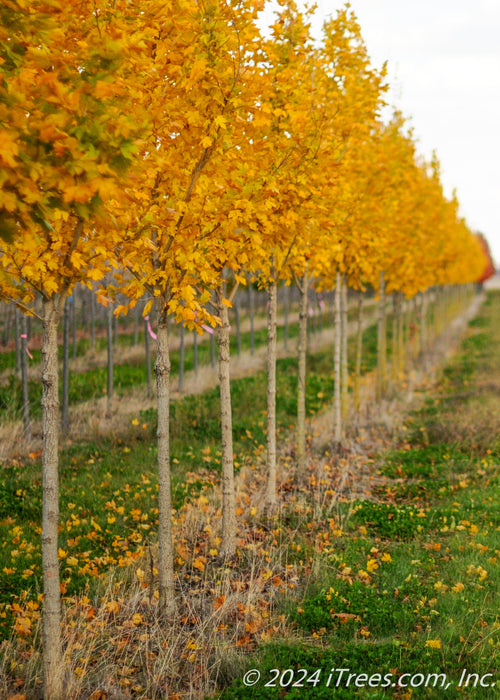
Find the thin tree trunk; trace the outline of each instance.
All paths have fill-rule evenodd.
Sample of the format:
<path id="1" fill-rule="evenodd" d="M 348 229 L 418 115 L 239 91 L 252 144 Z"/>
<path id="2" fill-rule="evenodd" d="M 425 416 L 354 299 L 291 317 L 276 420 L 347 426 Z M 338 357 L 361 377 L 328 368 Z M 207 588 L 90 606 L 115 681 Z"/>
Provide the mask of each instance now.
<path id="1" fill-rule="evenodd" d="M 342 442 L 342 422 L 341 399 L 341 276 L 339 271 L 336 275 L 335 302 L 335 325 L 334 332 L 335 336 L 334 343 L 334 451 L 340 451 Z"/>
<path id="2" fill-rule="evenodd" d="M 180 337 L 179 360 L 179 367 L 178 390 L 181 393 L 183 389 L 184 375 L 185 353 L 185 330 L 183 322 L 180 326 Z"/>
<path id="3" fill-rule="evenodd" d="M 134 322 L 133 341 L 134 347 L 138 345 L 139 333 L 140 306 L 137 303 L 134 309 Z"/>
<path id="4" fill-rule="evenodd" d="M 96 311 L 96 307 L 95 294 L 92 288 L 90 291 L 90 309 L 91 343 L 91 350 L 95 352 L 95 339 Z"/>
<path id="5" fill-rule="evenodd" d="M 21 372 L 21 339 L 20 337 L 21 333 L 20 316 L 20 312 L 17 306 L 15 308 L 15 344 L 16 366 L 16 372 L 19 373 Z"/>
<path id="6" fill-rule="evenodd" d="M 297 470 L 298 480 L 301 484 L 304 480 L 306 445 L 306 369 L 307 347 L 307 324 L 308 302 L 308 272 L 307 265 L 299 287 L 300 297 L 299 320 L 298 353 L 298 375 L 297 398 Z"/>
<path id="7" fill-rule="evenodd" d="M 255 348 L 254 320 L 254 309 L 255 305 L 254 300 L 254 292 L 251 277 L 249 277 L 248 284 L 248 299 L 249 305 L 250 327 L 250 350 L 252 355 L 254 354 Z"/>
<path id="8" fill-rule="evenodd" d="M 398 340 L 399 344 L 398 353 L 398 368 L 399 376 L 402 377 L 405 369 L 406 361 L 405 350 L 406 346 L 405 341 L 405 321 L 404 306 L 405 302 L 402 293 L 399 294 L 398 315 Z"/>
<path id="9" fill-rule="evenodd" d="M 360 384 L 361 376 L 362 354 L 363 323 L 363 297 L 360 291 L 358 302 L 357 325 L 356 361 L 355 383 L 354 390 L 354 403 L 356 412 L 358 412 L 360 407 Z"/>
<path id="10" fill-rule="evenodd" d="M 343 275 L 342 277 L 341 311 L 341 330 L 342 338 L 341 359 L 342 377 L 341 381 L 342 395 L 342 412 L 344 420 L 347 414 L 348 398 L 348 354 L 347 350 L 348 344 L 348 317 L 347 294 L 347 285 L 345 277 Z"/>
<path id="11" fill-rule="evenodd" d="M 72 359 L 74 360 L 76 359 L 77 343 L 77 322 L 76 299 L 76 288 L 74 288 L 71 298 L 71 302 L 70 306 L 71 310 L 72 326 Z"/>
<path id="12" fill-rule="evenodd" d="M 221 325 L 217 327 L 218 358 L 218 368 L 220 391 L 221 412 L 222 486 L 222 539 L 220 551 L 220 557 L 232 557 L 236 549 L 236 509 L 233 452 L 231 394 L 230 387 L 230 339 L 228 309 L 224 302 L 224 286 L 220 285 L 216 295 L 217 306 Z"/>
<path id="13" fill-rule="evenodd" d="M 152 380 L 151 363 L 150 336 L 148 326 L 148 321 L 144 320 L 145 344 L 145 356 L 147 379 L 147 396 L 150 397 L 152 396 Z"/>
<path id="14" fill-rule="evenodd" d="M 62 388 L 62 415 L 61 419 L 63 432 L 67 433 L 69 429 L 69 345 L 70 323 L 70 300 L 69 296 L 66 296 L 64 304 L 63 321 L 63 365 Z"/>
<path id="15" fill-rule="evenodd" d="M 58 435 L 59 413 L 58 382 L 58 355 L 57 334 L 59 315 L 56 299 L 44 300 L 42 360 L 42 422 L 43 434 L 42 467 L 43 480 L 42 491 L 43 495 L 42 512 L 42 549 L 43 589 L 44 595 L 42 628 L 44 683 L 44 700 L 63 700 L 63 680 L 61 658 L 61 613 L 58 547 L 59 495 L 58 466 Z"/>
<path id="16" fill-rule="evenodd" d="M 274 280 L 268 287 L 268 319 L 267 326 L 268 334 L 267 357 L 267 481 L 266 502 L 267 508 L 273 508 L 277 502 L 276 487 L 277 480 L 276 469 L 276 362 L 277 298 L 277 284 Z"/>
<path id="17" fill-rule="evenodd" d="M 234 299 L 233 307 L 235 315 L 236 330 L 237 340 L 237 349 L 238 357 L 242 356 L 241 355 L 242 349 L 241 328 L 240 319 L 239 304 L 237 298 Z"/>
<path id="18" fill-rule="evenodd" d="M 379 402 L 385 394 L 386 378 L 386 327 L 385 323 L 386 315 L 385 310 L 386 302 L 385 287 L 384 272 L 380 271 L 380 278 L 379 294 L 378 317 L 377 352 L 377 370 L 376 393 L 376 401 Z"/>
<path id="19" fill-rule="evenodd" d="M 193 364 L 194 374 L 197 375 L 198 371 L 198 335 L 196 329 L 194 329 L 193 332 Z"/>
<path id="20" fill-rule="evenodd" d="M 289 317 L 290 295 L 290 287 L 284 283 L 283 291 L 284 303 L 284 346 L 285 352 L 288 348 L 289 324 Z"/>
<path id="21" fill-rule="evenodd" d="M 210 349 L 211 363 L 212 369 L 215 369 L 216 365 L 216 361 L 215 340 L 216 342 L 215 336 L 215 332 L 211 332 L 213 333 L 210 333 Z"/>
<path id="22" fill-rule="evenodd" d="M 22 314 L 21 323 L 21 327 L 22 331 L 21 336 L 21 369 L 22 381 L 23 403 L 23 415 L 24 433 L 27 440 L 31 440 L 30 408 L 28 386 L 28 370 L 27 347 L 27 318 Z"/>
<path id="23" fill-rule="evenodd" d="M 427 295 L 423 291 L 420 296 L 420 328 L 421 350 L 421 359 L 422 365 L 425 371 L 426 365 L 427 353 L 428 345 L 427 322 L 426 314 L 427 312 Z"/>
<path id="24" fill-rule="evenodd" d="M 106 416 L 110 417 L 112 413 L 112 403 L 114 386 L 113 369 L 113 306 L 110 302 L 107 308 L 107 403 Z"/>
<path id="25" fill-rule="evenodd" d="M 157 435 L 158 455 L 158 492 L 159 526 L 158 534 L 159 550 L 159 609 L 161 614 L 170 617 L 176 612 L 174 573 L 174 560 L 172 524 L 171 474 L 170 469 L 170 437 L 169 433 L 170 425 L 170 380 L 171 366 L 169 352 L 169 343 L 167 301 L 164 297 L 160 302 L 160 309 L 158 314 L 157 347 L 155 370 L 157 393 L 158 419 Z"/>

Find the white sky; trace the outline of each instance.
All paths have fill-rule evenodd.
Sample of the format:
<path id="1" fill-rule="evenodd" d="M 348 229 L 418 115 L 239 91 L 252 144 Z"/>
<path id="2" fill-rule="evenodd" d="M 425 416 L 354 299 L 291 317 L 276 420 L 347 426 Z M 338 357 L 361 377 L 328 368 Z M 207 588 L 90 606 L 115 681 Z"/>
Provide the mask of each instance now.
<path id="1" fill-rule="evenodd" d="M 388 81 L 392 89 L 385 99 L 410 117 L 419 152 L 428 159 L 434 149 L 440 161 L 445 192 L 448 197 L 456 187 L 461 214 L 473 230 L 481 231 L 487 238 L 496 262 L 500 261 L 500 0 L 351 0 L 350 4 L 359 21 L 365 43 L 374 66 L 380 68 L 384 61 L 388 61 Z M 320 37 L 322 20 L 345 5 L 339 0 L 317 0 L 317 19 L 314 24 L 314 34 Z"/>

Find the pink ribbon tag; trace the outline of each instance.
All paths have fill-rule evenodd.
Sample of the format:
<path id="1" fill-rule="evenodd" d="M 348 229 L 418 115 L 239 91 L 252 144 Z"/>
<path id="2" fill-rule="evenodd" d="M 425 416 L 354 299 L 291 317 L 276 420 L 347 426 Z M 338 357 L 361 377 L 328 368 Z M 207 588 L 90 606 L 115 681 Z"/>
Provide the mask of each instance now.
<path id="1" fill-rule="evenodd" d="M 147 329 L 152 339 L 157 340 L 157 336 L 152 329 L 149 318 L 149 315 L 145 316 L 145 318 L 147 324 Z"/>
<path id="2" fill-rule="evenodd" d="M 309 309 L 309 314 L 311 317 L 314 316 L 314 311 L 312 306 L 310 304 Z"/>
<path id="3" fill-rule="evenodd" d="M 323 299 L 320 299 L 318 303 L 319 303 L 320 310 L 323 312 L 325 308 L 325 303 Z"/>
<path id="4" fill-rule="evenodd" d="M 204 330 L 210 334 L 212 334 L 214 333 L 214 329 L 209 326 L 202 324 L 202 326 L 201 326 Z"/>
<path id="5" fill-rule="evenodd" d="M 33 359 L 33 357 L 28 347 L 26 347 L 26 352 L 30 359 Z M 27 339 L 27 334 L 22 334 L 20 335 L 21 339 Z"/>

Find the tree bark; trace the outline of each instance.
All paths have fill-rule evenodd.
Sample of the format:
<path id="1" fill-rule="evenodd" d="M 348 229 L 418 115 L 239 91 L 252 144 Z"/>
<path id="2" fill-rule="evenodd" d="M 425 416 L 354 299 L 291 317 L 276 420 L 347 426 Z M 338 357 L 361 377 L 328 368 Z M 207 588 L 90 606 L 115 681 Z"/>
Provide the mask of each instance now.
<path id="1" fill-rule="evenodd" d="M 217 306 L 221 325 L 217 327 L 218 359 L 218 368 L 220 391 L 221 412 L 222 486 L 222 539 L 220 551 L 220 557 L 232 557 L 236 549 L 236 509 L 233 452 L 231 394 L 230 387 L 230 341 L 228 307 L 223 303 L 224 297 L 224 288 L 222 284 L 216 294 Z"/>
<path id="2" fill-rule="evenodd" d="M 290 291 L 290 287 L 284 283 L 283 290 L 284 316 L 284 346 L 285 352 L 288 348 L 289 324 L 289 315 L 290 297 L 289 293 Z"/>
<path id="3" fill-rule="evenodd" d="M 252 283 L 251 275 L 248 280 L 248 301 L 249 305 L 250 327 L 250 350 L 252 355 L 254 354 L 255 348 L 254 318 L 254 309 L 255 305 L 254 296 L 254 291 Z"/>
<path id="4" fill-rule="evenodd" d="M 242 349 L 241 326 L 240 322 L 239 303 L 236 297 L 234 300 L 233 306 L 235 317 L 236 328 L 237 342 L 237 349 L 238 357 L 242 356 L 241 355 Z"/>
<path id="5" fill-rule="evenodd" d="M 193 332 L 193 366 L 194 374 L 197 375 L 198 371 L 198 335 L 196 329 L 194 329 Z"/>
<path id="6" fill-rule="evenodd" d="M 356 368 L 355 375 L 354 398 L 355 409 L 357 413 L 360 408 L 360 384 L 361 376 L 362 354 L 363 323 L 363 297 L 360 291 L 358 302 L 356 348 Z"/>
<path id="7" fill-rule="evenodd" d="M 77 322 L 76 299 L 76 288 L 74 288 L 71 296 L 70 303 L 71 312 L 72 328 L 72 356 L 73 362 L 76 358 L 77 350 Z"/>
<path id="8" fill-rule="evenodd" d="M 29 402 L 28 379 L 27 339 L 27 322 L 26 317 L 22 314 L 21 321 L 21 369 L 22 381 L 23 403 L 23 414 L 24 434 L 27 440 L 31 439 L 30 406 Z"/>
<path id="9" fill-rule="evenodd" d="M 62 429 L 65 434 L 69 429 L 69 352 L 70 318 L 70 301 L 68 296 L 66 296 L 64 304 L 63 321 L 63 365 L 62 388 Z"/>
<path id="10" fill-rule="evenodd" d="M 15 308 L 15 345 L 16 367 L 16 372 L 19 373 L 21 372 L 21 339 L 20 337 L 21 333 L 20 316 L 20 312 L 17 306 Z"/>
<path id="11" fill-rule="evenodd" d="M 90 324 L 91 336 L 90 341 L 91 339 L 91 350 L 95 352 L 95 319 L 96 313 L 95 315 L 96 307 L 95 294 L 92 288 L 90 291 Z"/>
<path id="12" fill-rule="evenodd" d="M 347 285 L 345 277 L 343 275 L 341 288 L 342 292 L 341 297 L 341 330 L 342 338 L 341 359 L 342 377 L 341 381 L 342 395 L 342 409 L 343 419 L 345 420 L 347 414 L 348 400 L 348 342 L 348 317 L 347 294 Z"/>
<path id="13" fill-rule="evenodd" d="M 58 465 L 58 435 L 59 413 L 58 382 L 58 356 L 57 333 L 59 318 L 59 311 L 55 298 L 44 300 L 42 360 L 42 417 L 43 439 L 42 462 L 43 485 L 42 522 L 42 551 L 43 585 L 44 590 L 42 632 L 43 646 L 44 696 L 46 700 L 63 700 L 63 681 L 61 659 L 61 613 L 58 548 L 59 494 Z"/>
<path id="14" fill-rule="evenodd" d="M 172 524 L 171 474 L 170 469 L 170 437 L 169 433 L 170 423 L 170 381 L 171 365 L 169 353 L 169 343 L 167 303 L 167 298 L 161 298 L 158 316 L 157 341 L 157 350 L 155 368 L 157 395 L 158 418 L 157 433 L 158 459 L 158 497 L 159 519 L 158 539 L 159 545 L 159 610 L 161 615 L 171 617 L 176 611 L 174 573 L 174 560 Z"/>
<path id="15" fill-rule="evenodd" d="M 112 413 L 112 403 L 114 386 L 113 369 L 113 305 L 110 303 L 107 308 L 107 400 L 106 417 L 110 417 Z"/>
<path id="16" fill-rule="evenodd" d="M 145 360 L 146 364 L 147 384 L 147 394 L 149 398 L 152 394 L 152 383 L 151 360 L 151 349 L 150 351 L 151 344 L 151 340 L 148 328 L 148 322 L 144 320 L 145 346 Z"/>
<path id="17" fill-rule="evenodd" d="M 305 468 L 306 438 L 306 373 L 307 339 L 308 287 L 309 281 L 308 276 L 307 265 L 299 287 L 300 297 L 299 320 L 298 353 L 298 375 L 297 398 L 297 469 L 298 481 L 302 484 Z"/>
<path id="18" fill-rule="evenodd" d="M 342 421 L 341 398 L 341 276 L 339 271 L 336 275 L 335 299 L 334 358 L 334 451 L 340 451 L 342 442 Z"/>
<path id="19" fill-rule="evenodd" d="M 384 272 L 380 271 L 380 278 L 378 314 L 377 353 L 377 370 L 376 393 L 376 401 L 379 402 L 385 394 L 386 380 L 386 302 L 385 287 Z"/>
<path id="20" fill-rule="evenodd" d="M 183 389 L 184 375 L 185 353 L 185 330 L 183 322 L 180 326 L 180 337 L 179 360 L 179 367 L 178 390 L 181 393 Z"/>
<path id="21" fill-rule="evenodd" d="M 273 509 L 277 502 L 276 487 L 277 480 L 276 469 L 276 352 L 277 330 L 277 284 L 275 280 L 268 286 L 268 316 L 267 329 L 268 333 L 267 356 L 267 476 L 266 507 Z"/>

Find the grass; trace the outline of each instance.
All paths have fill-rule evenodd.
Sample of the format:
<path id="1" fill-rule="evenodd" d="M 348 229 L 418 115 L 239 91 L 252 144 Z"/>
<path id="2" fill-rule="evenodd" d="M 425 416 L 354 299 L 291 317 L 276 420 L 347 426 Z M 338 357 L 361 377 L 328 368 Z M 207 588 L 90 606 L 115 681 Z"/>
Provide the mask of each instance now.
<path id="1" fill-rule="evenodd" d="M 220 698 L 298 698 L 357 697 L 496 698 L 499 679 L 500 621 L 498 602 L 500 595 L 500 497 L 497 417 L 500 412 L 497 383 L 500 379 L 499 329 L 500 295 L 490 294 L 479 318 L 473 322 L 458 354 L 443 372 L 443 379 L 423 407 L 408 418 L 397 448 L 379 455 L 373 500 L 341 505 L 338 521 L 344 523 L 341 537 L 316 530 L 313 538 L 302 531 L 293 546 L 312 558 L 311 574 L 298 599 L 284 601 L 283 608 L 291 623 L 288 639 L 259 646 L 257 654 L 245 663 L 239 679 L 221 692 Z M 240 680 L 245 669 L 259 669 L 262 681 L 253 687 L 245 687 Z M 358 675 L 347 682 L 347 671 L 337 683 L 342 667 Z M 301 669 L 307 670 L 306 681 L 299 684 Z M 322 540 L 321 552 L 312 543 Z M 398 688 L 399 679 L 411 687 Z M 488 402 L 489 412 L 483 411 L 483 401 Z M 391 681 L 383 688 L 386 676 Z"/>
<path id="2" fill-rule="evenodd" d="M 267 675 L 271 669 L 325 668 L 323 675 L 343 666 L 369 674 L 393 674 L 444 669 L 455 680 L 460 664 L 486 674 L 495 662 L 497 618 L 494 603 L 497 587 L 498 475 L 490 440 L 472 452 L 458 443 L 430 439 L 454 390 L 461 391 L 459 377 L 411 418 L 398 446 L 379 457 L 373 501 L 345 502 L 319 509 L 307 488 L 296 491 L 284 480 L 282 509 L 274 519 L 265 519 L 260 509 L 259 490 L 265 441 L 265 374 L 260 371 L 232 382 L 235 463 L 241 478 L 238 505 L 240 528 L 239 553 L 233 562 L 217 561 L 220 513 L 211 490 L 219 481 L 220 457 L 217 389 L 172 402 L 172 452 L 176 569 L 180 615 L 173 628 L 163 626 L 154 615 L 156 503 L 155 410 L 144 411 L 133 419 L 128 435 L 68 445 L 61 453 L 61 566 L 65 607 L 65 646 L 73 688 L 69 697 L 87 698 L 110 677 L 106 692 L 122 697 L 163 697 L 188 691 L 196 698 L 209 691 L 225 698 L 331 696 L 332 689 L 312 680 L 303 687 L 269 686 L 241 687 L 241 675 L 252 666 Z M 40 454 L 5 464 L 0 489 L 0 570 L 2 574 L 0 625 L 6 638 L 14 625 L 14 647 L 4 641 L 5 661 L 0 666 L 0 680 L 29 692 L 39 686 L 40 532 Z M 311 418 L 330 404 L 333 389 L 331 348 L 308 357 L 308 411 Z M 278 362 L 278 441 L 286 441 L 296 416 L 296 360 L 286 357 Z M 339 697 L 386 697 L 384 689 L 368 687 L 334 687 Z M 365 370 L 374 367 L 375 328 L 364 332 Z M 488 359 L 491 382 L 492 343 L 473 350 Z M 332 483 L 326 483 L 326 493 L 334 493 L 335 462 L 328 462 Z M 309 485 L 314 485 L 315 462 L 321 456 L 311 454 Z M 280 466 L 284 472 L 293 462 L 293 455 L 284 454 Z M 473 362 L 468 381 L 477 381 Z M 485 326 L 481 331 L 489 338 L 494 329 Z M 484 309 L 493 315 L 498 307 L 489 305 Z"/>

